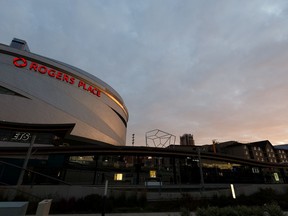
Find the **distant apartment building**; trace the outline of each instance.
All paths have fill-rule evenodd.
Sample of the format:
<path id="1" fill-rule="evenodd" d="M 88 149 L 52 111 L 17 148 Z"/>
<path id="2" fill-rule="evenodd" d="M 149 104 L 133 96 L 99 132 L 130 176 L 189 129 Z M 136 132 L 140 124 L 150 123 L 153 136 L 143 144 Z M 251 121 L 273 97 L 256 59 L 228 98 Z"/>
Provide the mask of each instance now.
<path id="1" fill-rule="evenodd" d="M 284 163 L 288 162 L 288 149 L 282 149 L 281 146 L 276 147 L 278 148 L 272 146 L 272 144 L 267 140 L 263 140 L 265 141 L 260 141 L 251 143 L 247 143 L 245 144 L 235 141 L 230 141 L 216 144 L 217 153 L 227 154 L 247 159 L 255 160 L 260 162 L 279 163 Z"/>
<path id="2" fill-rule="evenodd" d="M 195 146 L 195 142 L 192 134 L 185 134 L 181 136 L 180 137 L 180 145 L 182 145 Z"/>
<path id="3" fill-rule="evenodd" d="M 286 163 L 288 162 L 287 157 L 287 149 L 285 153 L 285 150 L 281 149 L 275 149 L 276 155 L 276 156 L 278 159 L 280 163 Z"/>

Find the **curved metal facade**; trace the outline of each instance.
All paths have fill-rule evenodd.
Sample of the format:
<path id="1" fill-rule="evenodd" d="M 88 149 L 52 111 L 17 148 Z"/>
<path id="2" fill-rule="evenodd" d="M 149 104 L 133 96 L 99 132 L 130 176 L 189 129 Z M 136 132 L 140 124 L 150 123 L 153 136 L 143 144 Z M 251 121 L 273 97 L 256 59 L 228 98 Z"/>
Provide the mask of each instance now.
<path id="1" fill-rule="evenodd" d="M 84 138 L 88 140 L 97 141 L 113 145 L 125 146 L 128 116 L 128 112 L 123 101 L 116 91 L 107 84 L 96 77 L 72 66 L 47 58 L 32 53 L 26 50 L 23 50 L 0 44 L 0 104 L 1 108 L 0 117 L 0 121 L 25 124 L 74 124 L 73 131 L 67 136 L 80 138 Z"/>

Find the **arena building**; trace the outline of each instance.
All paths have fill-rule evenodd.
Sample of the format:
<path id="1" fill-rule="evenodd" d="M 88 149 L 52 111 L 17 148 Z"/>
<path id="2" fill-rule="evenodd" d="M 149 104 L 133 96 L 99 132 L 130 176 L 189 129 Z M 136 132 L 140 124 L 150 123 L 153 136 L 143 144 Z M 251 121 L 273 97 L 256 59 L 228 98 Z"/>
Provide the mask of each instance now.
<path id="1" fill-rule="evenodd" d="M 0 104 L 1 108 L 0 117 L 0 146 L 22 146 L 26 143 L 30 143 L 32 132 L 37 132 L 37 137 L 34 144 L 64 144 L 69 145 L 81 142 L 102 145 L 112 145 L 121 146 L 125 145 L 128 116 L 128 112 L 122 99 L 118 93 L 106 83 L 94 76 L 84 71 L 67 64 L 32 53 L 24 40 L 14 39 L 9 46 L 0 44 L 0 70 L 1 74 L 0 85 Z"/>

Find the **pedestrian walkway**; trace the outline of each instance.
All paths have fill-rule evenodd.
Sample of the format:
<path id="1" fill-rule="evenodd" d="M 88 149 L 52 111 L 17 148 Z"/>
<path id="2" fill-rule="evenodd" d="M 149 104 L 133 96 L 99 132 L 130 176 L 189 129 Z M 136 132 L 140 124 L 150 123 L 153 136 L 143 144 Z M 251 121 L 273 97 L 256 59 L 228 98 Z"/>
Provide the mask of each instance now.
<path id="1" fill-rule="evenodd" d="M 160 212 L 154 213 L 156 212 L 152 213 L 108 213 L 104 215 L 107 216 L 181 216 L 181 213 L 177 212 Z M 96 214 L 69 214 L 49 215 L 52 216 L 102 216 L 101 212 Z M 191 216 L 196 216 L 195 212 L 191 212 L 190 215 Z M 285 215 L 288 216 L 288 212 L 284 212 Z M 25 215 L 28 216 L 36 216 L 34 215 Z"/>
<path id="2" fill-rule="evenodd" d="M 105 216 L 181 216 L 181 213 L 177 212 L 163 212 L 157 213 L 154 212 L 150 213 L 110 213 L 105 214 Z M 102 214 L 98 214 L 100 213 L 96 214 L 71 214 L 51 215 L 52 216 L 102 216 Z M 194 212 L 193 212 L 189 214 L 191 215 L 189 216 L 196 216 Z M 26 215 L 29 216 L 35 216 L 33 215 Z"/>

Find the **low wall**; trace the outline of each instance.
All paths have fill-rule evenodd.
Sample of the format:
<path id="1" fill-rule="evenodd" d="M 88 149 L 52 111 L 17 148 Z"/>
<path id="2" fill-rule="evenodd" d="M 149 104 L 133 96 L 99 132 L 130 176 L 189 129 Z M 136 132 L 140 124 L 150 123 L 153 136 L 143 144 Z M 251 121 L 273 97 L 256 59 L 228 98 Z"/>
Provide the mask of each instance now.
<path id="1" fill-rule="evenodd" d="M 91 187 L 85 186 L 76 186 L 56 185 L 39 185 L 35 186 L 20 186 L 18 189 L 18 193 L 16 194 L 26 196 L 32 199 L 34 199 L 33 198 L 42 200 L 43 199 L 50 198 L 54 200 L 74 198 L 78 199 L 79 198 L 84 197 L 90 194 L 97 194 L 102 195 L 104 192 L 104 188 Z M 5 198 L 9 198 L 11 194 L 15 193 L 16 189 L 16 187 L 12 187 L 2 186 L 0 188 L 0 194 Z"/>
<path id="2" fill-rule="evenodd" d="M 108 186 L 108 192 L 107 196 L 117 196 L 124 192 L 129 196 L 129 194 L 136 194 L 140 195 L 144 193 L 146 194 L 148 200 L 163 200 L 176 199 L 181 198 L 183 194 L 188 194 L 196 198 L 207 197 L 212 197 L 216 195 L 222 195 L 231 196 L 230 184 L 225 184 L 217 185 L 207 184 L 202 191 L 198 185 L 185 185 L 174 187 L 162 187 L 151 191 L 144 187 L 118 187 Z M 97 194 L 102 196 L 104 193 L 104 186 L 77 186 L 55 185 L 37 185 L 33 186 L 19 186 L 18 194 L 32 198 L 38 199 L 40 200 L 49 198 L 54 200 L 74 198 L 77 199 L 84 197 L 91 194 Z M 242 194 L 246 195 L 250 195 L 256 192 L 261 188 L 271 188 L 277 192 L 281 193 L 287 191 L 288 187 L 288 184 L 234 184 L 236 196 Z M 16 191 L 16 187 L 0 186 L 0 193 L 3 198 L 7 198 Z"/>

